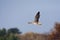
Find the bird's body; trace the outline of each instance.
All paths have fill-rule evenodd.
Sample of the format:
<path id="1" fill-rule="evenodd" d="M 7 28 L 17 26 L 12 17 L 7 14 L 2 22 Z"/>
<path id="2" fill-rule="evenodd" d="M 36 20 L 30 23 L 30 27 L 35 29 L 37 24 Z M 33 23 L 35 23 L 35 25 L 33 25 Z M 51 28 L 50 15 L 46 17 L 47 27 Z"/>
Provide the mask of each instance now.
<path id="1" fill-rule="evenodd" d="M 37 13 L 33 22 L 28 22 L 28 24 L 30 24 L 41 25 L 41 22 L 39 22 L 40 14 L 39 10 L 38 13 Z"/>
<path id="2" fill-rule="evenodd" d="M 37 22 L 28 22 L 28 24 L 30 24 L 41 25 L 41 22 L 35 23 Z"/>

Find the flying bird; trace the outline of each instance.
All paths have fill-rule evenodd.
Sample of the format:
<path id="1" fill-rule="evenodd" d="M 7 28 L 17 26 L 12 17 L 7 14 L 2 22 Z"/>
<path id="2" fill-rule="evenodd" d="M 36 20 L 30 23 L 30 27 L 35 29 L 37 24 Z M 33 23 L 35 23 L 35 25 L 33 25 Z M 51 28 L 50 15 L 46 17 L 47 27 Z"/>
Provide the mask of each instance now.
<path id="1" fill-rule="evenodd" d="M 39 10 L 35 16 L 35 17 L 34 21 L 30 22 L 27 23 L 29 24 L 34 24 L 41 25 L 41 22 L 39 22 L 40 14 Z"/>

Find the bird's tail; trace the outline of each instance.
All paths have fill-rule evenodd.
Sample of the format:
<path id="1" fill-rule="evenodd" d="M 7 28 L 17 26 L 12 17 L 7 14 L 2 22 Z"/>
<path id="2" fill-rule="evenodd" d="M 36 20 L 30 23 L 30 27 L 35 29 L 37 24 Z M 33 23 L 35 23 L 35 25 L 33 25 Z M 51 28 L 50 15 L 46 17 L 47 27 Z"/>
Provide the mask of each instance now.
<path id="1" fill-rule="evenodd" d="M 42 25 L 42 23 L 40 22 L 37 23 L 40 25 Z"/>

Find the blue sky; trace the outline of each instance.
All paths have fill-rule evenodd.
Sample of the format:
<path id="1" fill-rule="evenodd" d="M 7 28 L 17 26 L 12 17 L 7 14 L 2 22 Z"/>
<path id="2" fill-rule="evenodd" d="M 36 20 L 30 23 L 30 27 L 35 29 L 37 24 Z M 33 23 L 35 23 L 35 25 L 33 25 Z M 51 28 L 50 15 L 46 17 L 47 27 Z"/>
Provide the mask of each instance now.
<path id="1" fill-rule="evenodd" d="M 0 28 L 6 28 L 7 29 L 16 27 L 17 28 L 21 30 L 23 32 L 21 33 L 31 32 L 44 33 L 49 32 L 53 27 L 55 22 L 60 22 L 60 0 L 0 0 Z M 39 11 L 41 12 L 40 22 L 43 24 L 40 26 L 39 26 L 31 24 L 32 25 L 27 24 L 27 22 L 35 20 L 34 19 L 35 14 Z"/>

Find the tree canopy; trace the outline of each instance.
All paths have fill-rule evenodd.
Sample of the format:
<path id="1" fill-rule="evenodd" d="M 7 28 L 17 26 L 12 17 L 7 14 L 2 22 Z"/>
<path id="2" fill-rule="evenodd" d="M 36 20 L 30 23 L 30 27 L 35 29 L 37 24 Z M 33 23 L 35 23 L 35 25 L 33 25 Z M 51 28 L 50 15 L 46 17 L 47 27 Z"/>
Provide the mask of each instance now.
<path id="1" fill-rule="evenodd" d="M 18 28 L 11 28 L 7 30 L 4 28 L 2 29 L 0 29 L 0 40 L 18 40 L 20 39 L 16 36 L 14 35 L 17 34 L 21 34 L 21 33 Z"/>

